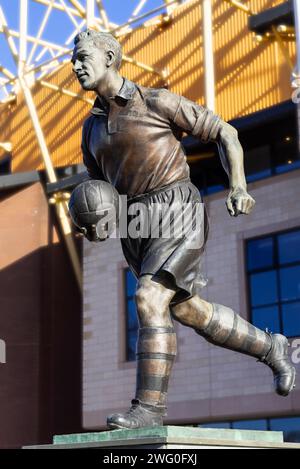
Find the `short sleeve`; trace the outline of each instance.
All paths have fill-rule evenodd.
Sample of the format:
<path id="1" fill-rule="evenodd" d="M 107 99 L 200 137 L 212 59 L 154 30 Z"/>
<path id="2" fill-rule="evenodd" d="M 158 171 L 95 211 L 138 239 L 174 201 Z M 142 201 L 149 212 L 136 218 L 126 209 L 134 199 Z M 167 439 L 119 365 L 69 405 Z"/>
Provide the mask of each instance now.
<path id="1" fill-rule="evenodd" d="M 82 137 L 81 148 L 83 156 L 83 162 L 87 170 L 88 175 L 92 179 L 104 179 L 104 178 L 103 174 L 96 161 L 92 154 L 89 151 L 87 143 L 88 136 L 89 132 L 90 122 L 91 117 L 84 122 L 84 123 L 82 131 Z"/>
<path id="2" fill-rule="evenodd" d="M 176 125 L 190 135 L 192 135 L 200 139 L 204 142 L 208 142 L 212 140 L 216 140 L 219 130 L 221 121 L 220 117 L 204 106 L 199 105 L 181 96 L 174 118 L 174 121 Z"/>
<path id="3" fill-rule="evenodd" d="M 220 128 L 221 118 L 206 107 L 197 104 L 184 97 L 171 92 L 167 90 L 161 90 L 158 99 L 158 105 L 160 114 L 169 119 L 170 122 L 175 124 L 180 130 L 198 138 L 205 142 L 216 139 Z"/>

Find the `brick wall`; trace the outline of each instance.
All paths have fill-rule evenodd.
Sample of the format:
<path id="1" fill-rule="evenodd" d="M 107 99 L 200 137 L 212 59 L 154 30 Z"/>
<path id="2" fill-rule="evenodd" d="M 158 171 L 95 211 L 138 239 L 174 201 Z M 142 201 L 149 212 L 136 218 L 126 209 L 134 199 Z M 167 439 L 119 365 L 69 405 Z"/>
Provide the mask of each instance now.
<path id="1" fill-rule="evenodd" d="M 300 394 L 297 390 L 287 398 L 276 396 L 272 390 L 272 373 L 267 367 L 246 356 L 213 346 L 185 326 L 177 325 L 179 352 L 169 385 L 169 412 L 167 422 L 172 423 L 196 422 L 213 419 L 246 418 L 261 416 L 300 414 Z M 84 242 L 84 339 L 83 362 L 83 424 L 85 428 L 104 428 L 107 413 L 127 407 L 134 394 L 135 384 L 135 363 L 124 363 L 124 308 L 122 270 L 126 265 L 118 239 L 111 239 L 98 245 Z M 290 228 L 300 226 L 300 170 L 249 184 L 248 190 L 256 200 L 256 208 L 250 216 L 230 217 L 225 208 L 226 192 L 211 195 L 205 199 L 211 222 L 210 233 L 203 264 L 209 284 L 200 293 L 205 299 L 230 306 L 247 319 L 247 304 L 245 283 L 243 245 L 244 239 Z"/>
<path id="2" fill-rule="evenodd" d="M 58 231 L 41 184 L 38 183 L 12 190 L 0 191 L 0 210 L 1 214 L 0 239 L 0 339 L 6 342 L 6 363 L 0 363 L 0 448 L 13 448 L 31 444 L 50 443 L 54 434 L 81 431 L 80 415 L 81 407 L 80 382 L 81 376 L 80 364 L 81 320 L 81 299 L 64 244 Z"/>

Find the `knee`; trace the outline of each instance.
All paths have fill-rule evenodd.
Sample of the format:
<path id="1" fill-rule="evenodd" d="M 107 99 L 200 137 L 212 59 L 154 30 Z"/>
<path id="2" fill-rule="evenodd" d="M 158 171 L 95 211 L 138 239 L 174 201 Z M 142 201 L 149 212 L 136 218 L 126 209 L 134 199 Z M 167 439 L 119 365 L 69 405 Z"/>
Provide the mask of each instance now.
<path id="1" fill-rule="evenodd" d="M 196 329 L 201 329 L 206 327 L 209 322 L 211 318 L 212 312 L 212 308 L 211 304 L 202 299 L 197 295 L 184 302 L 180 303 L 176 305 L 171 308 L 171 313 L 173 318 L 182 324 Z"/>
<path id="2" fill-rule="evenodd" d="M 135 295 L 135 301 L 138 311 L 147 310 L 151 308 L 151 305 L 149 295 L 149 289 L 146 287 L 139 287 L 136 292 Z"/>
<path id="3" fill-rule="evenodd" d="M 172 317 L 177 321 L 184 325 L 187 325 L 188 323 L 188 307 L 185 302 L 175 305 L 171 306 L 170 310 L 171 310 Z"/>
<path id="4" fill-rule="evenodd" d="M 140 286 L 136 292 L 135 299 L 139 320 L 142 327 L 149 326 L 155 326 L 164 325 L 165 322 L 169 322 L 169 302 L 164 300 L 161 296 L 159 291 L 152 287 Z"/>
<path id="5" fill-rule="evenodd" d="M 157 292 L 154 288 L 142 286 L 138 288 L 136 292 L 135 298 L 136 306 L 139 311 L 149 312 L 153 312 L 158 309 L 161 310 L 165 310 L 168 308 L 168 304 L 161 297 L 158 290 Z"/>

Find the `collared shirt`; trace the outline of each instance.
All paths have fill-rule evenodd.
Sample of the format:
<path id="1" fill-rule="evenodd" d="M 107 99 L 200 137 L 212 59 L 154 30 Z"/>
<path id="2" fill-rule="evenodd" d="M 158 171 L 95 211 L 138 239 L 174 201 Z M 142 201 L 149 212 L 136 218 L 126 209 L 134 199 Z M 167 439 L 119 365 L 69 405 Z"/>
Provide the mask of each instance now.
<path id="1" fill-rule="evenodd" d="M 199 138 L 205 142 L 216 139 L 219 131 L 221 119 L 211 111 L 181 96 L 175 94 L 165 89 L 146 88 L 124 79 L 122 87 L 117 95 L 107 100 L 98 96 L 89 116 L 84 123 L 82 141 L 83 160 L 91 177 L 97 179 L 104 179 L 113 185 L 120 194 L 126 194 L 130 197 L 151 191 L 182 179 L 189 178 L 190 173 L 185 154 L 181 141 L 184 132 Z"/>

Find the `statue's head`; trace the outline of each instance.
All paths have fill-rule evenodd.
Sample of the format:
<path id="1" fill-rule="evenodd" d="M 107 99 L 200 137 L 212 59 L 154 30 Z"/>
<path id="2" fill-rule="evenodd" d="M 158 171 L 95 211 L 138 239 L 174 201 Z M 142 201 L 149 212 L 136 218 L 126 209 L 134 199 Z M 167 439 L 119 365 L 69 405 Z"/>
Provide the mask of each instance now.
<path id="1" fill-rule="evenodd" d="M 83 89 L 88 90 L 95 90 L 97 86 L 106 75 L 109 69 L 116 72 L 119 70 L 122 62 L 122 49 L 120 44 L 110 33 L 100 32 L 92 30 L 87 30 L 80 33 L 74 38 L 74 47 L 72 59 L 73 69 Z"/>

